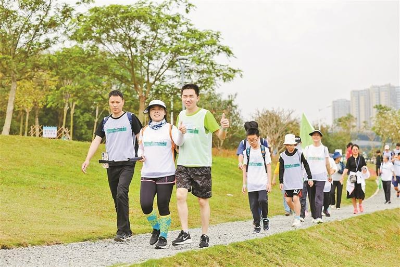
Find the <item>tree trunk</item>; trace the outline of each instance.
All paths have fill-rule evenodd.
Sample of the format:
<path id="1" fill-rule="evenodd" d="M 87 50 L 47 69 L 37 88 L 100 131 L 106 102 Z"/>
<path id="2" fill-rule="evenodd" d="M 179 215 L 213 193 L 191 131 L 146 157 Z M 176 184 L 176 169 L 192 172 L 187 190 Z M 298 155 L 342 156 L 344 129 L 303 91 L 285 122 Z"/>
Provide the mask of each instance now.
<path id="1" fill-rule="evenodd" d="M 70 140 L 74 139 L 73 138 L 73 117 L 76 104 L 76 102 L 73 102 L 71 107 L 70 114 Z"/>
<path id="2" fill-rule="evenodd" d="M 63 112 L 63 119 L 62 128 L 65 129 L 66 123 L 67 112 L 69 107 L 68 106 L 68 101 L 65 101 L 65 104 Z"/>
<path id="3" fill-rule="evenodd" d="M 26 111 L 25 126 L 24 136 L 27 136 L 28 128 L 29 119 L 30 111 L 29 109 L 24 110 Z"/>
<path id="4" fill-rule="evenodd" d="M 13 72 L 12 71 L 11 78 L 11 86 L 9 94 L 8 103 L 7 105 L 6 116 L 2 132 L 2 135 L 9 135 L 11 124 L 14 107 L 14 103 L 16 94 L 17 86 L 17 78 L 15 73 Z"/>
<path id="5" fill-rule="evenodd" d="M 24 117 L 23 115 L 23 111 L 21 110 L 19 115 L 20 117 L 20 128 L 19 135 L 22 136 L 23 130 L 23 121 Z"/>
<path id="6" fill-rule="evenodd" d="M 143 124 L 144 120 L 144 116 L 143 112 L 145 108 L 145 104 L 146 98 L 144 95 L 139 95 L 139 112 L 138 117 L 139 119 Z"/>
<path id="7" fill-rule="evenodd" d="M 97 103 L 96 105 L 96 109 L 95 114 L 96 114 L 95 118 L 93 131 L 92 140 L 95 138 L 95 134 L 97 126 L 97 124 L 99 117 L 98 119 L 99 113 L 99 107 Z"/>
<path id="8" fill-rule="evenodd" d="M 38 137 L 39 137 L 39 133 L 40 135 L 39 131 L 40 127 L 39 129 L 39 107 L 35 107 L 35 136 Z"/>

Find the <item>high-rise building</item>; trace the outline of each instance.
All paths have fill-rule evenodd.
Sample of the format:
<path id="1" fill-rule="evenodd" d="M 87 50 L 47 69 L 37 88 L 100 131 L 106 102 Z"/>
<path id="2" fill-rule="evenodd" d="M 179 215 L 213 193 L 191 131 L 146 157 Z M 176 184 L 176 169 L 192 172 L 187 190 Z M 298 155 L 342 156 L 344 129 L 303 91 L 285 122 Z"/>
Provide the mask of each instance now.
<path id="1" fill-rule="evenodd" d="M 334 125 L 336 120 L 339 118 L 346 116 L 349 114 L 350 114 L 350 101 L 346 99 L 337 99 L 339 100 L 334 100 L 332 103 L 332 120 L 333 120 L 332 124 Z"/>
<path id="2" fill-rule="evenodd" d="M 397 106 L 396 104 L 397 109 L 400 109 L 400 86 L 396 87 L 396 92 Z"/>
<path id="3" fill-rule="evenodd" d="M 351 91 L 351 114 L 355 117 L 356 121 L 356 125 L 357 129 L 361 129 L 364 125 L 364 121 L 366 121 L 368 126 L 372 125 L 371 124 L 371 110 L 370 93 L 368 89 L 364 89 L 366 90 Z"/>
<path id="4" fill-rule="evenodd" d="M 357 129 L 362 129 L 366 121 L 367 126 L 371 127 L 372 123 L 372 119 L 376 114 L 376 109 L 373 107 L 377 105 L 382 105 L 397 109 L 400 107 L 400 92 L 400 87 L 396 87 L 390 84 L 379 86 L 372 86 L 368 89 L 351 91 L 351 105 L 350 109 L 351 113 L 356 119 L 356 125 Z"/>

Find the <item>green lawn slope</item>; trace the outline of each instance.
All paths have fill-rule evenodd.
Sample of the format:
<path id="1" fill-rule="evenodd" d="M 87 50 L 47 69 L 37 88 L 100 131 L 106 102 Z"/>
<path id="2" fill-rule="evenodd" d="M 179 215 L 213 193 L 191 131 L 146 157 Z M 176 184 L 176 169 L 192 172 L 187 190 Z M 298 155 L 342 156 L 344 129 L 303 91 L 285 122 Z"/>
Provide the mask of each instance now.
<path id="1" fill-rule="evenodd" d="M 398 240 L 400 233 L 399 223 L 400 219 L 400 208 L 354 217 L 341 221 L 337 221 L 304 229 L 287 232 L 260 239 L 235 243 L 225 246 L 220 245 L 206 249 L 180 253 L 172 257 L 155 260 L 150 260 L 144 263 L 130 266 L 251 266 L 356 266 L 381 266 L 398 266 Z"/>

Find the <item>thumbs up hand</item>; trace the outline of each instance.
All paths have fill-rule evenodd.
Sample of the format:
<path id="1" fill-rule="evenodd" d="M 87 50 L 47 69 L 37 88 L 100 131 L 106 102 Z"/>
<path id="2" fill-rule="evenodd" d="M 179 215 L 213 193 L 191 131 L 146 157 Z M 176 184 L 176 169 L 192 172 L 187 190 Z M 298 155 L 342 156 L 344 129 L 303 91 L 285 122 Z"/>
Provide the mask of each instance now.
<path id="1" fill-rule="evenodd" d="M 223 129 L 229 128 L 229 120 L 225 117 L 225 113 L 223 113 L 221 119 L 221 121 L 220 122 Z"/>
<path id="2" fill-rule="evenodd" d="M 182 121 L 180 121 L 178 129 L 182 134 L 185 134 L 186 132 L 186 128 Z"/>

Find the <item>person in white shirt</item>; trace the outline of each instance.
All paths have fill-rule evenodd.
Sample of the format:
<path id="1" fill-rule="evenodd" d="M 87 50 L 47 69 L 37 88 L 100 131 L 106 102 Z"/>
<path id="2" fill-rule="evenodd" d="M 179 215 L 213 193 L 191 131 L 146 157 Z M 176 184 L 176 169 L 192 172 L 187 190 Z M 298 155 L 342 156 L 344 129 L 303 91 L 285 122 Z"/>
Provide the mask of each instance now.
<path id="1" fill-rule="evenodd" d="M 253 217 L 254 233 L 259 233 L 261 230 L 261 220 L 263 223 L 263 230 L 269 230 L 268 207 L 268 194 L 271 190 L 271 159 L 269 150 L 259 143 L 259 130 L 256 128 L 250 128 L 247 132 L 247 140 L 250 145 L 243 153 L 244 154 L 243 161 L 243 180 L 242 193 L 246 193 L 246 186 L 248 194 L 250 207 Z M 261 208 L 262 218 L 260 216 L 260 210 Z"/>
<path id="2" fill-rule="evenodd" d="M 345 167 L 344 163 L 341 161 L 342 155 L 338 152 L 334 152 L 333 156 L 332 157 L 335 162 L 337 170 L 338 171 L 331 175 L 333 180 L 331 190 L 331 199 L 330 203 L 333 209 L 336 205 L 336 209 L 340 209 L 341 205 L 342 192 L 343 188 L 343 184 L 340 182 L 342 174 Z M 336 201 L 335 198 L 335 194 L 336 196 Z M 336 191 L 337 188 L 337 193 Z"/>
<path id="3" fill-rule="evenodd" d="M 385 198 L 385 203 L 383 204 L 391 204 L 390 198 L 391 196 L 391 185 L 392 177 L 394 181 L 395 179 L 395 175 L 393 163 L 389 161 L 389 157 L 387 156 L 383 156 L 383 162 L 380 168 L 380 170 L 382 182 Z"/>
<path id="4" fill-rule="evenodd" d="M 400 191 L 399 187 L 400 183 L 400 150 L 398 153 L 394 155 L 393 160 L 394 169 L 395 175 L 395 179 L 393 180 L 393 184 L 394 188 L 397 193 L 396 194 L 398 199 L 400 196 Z M 395 147 L 400 146 L 399 142 Z"/>
<path id="5" fill-rule="evenodd" d="M 155 249 L 165 248 L 167 245 L 167 236 L 171 221 L 171 217 L 169 207 L 170 200 L 175 180 L 175 160 L 174 158 L 175 146 L 183 145 L 186 128 L 182 125 L 177 128 L 166 121 L 166 106 L 164 102 L 159 100 L 152 100 L 144 111 L 144 113 L 148 113 L 150 118 L 149 124 L 140 130 L 138 156 L 142 158 L 143 166 L 141 170 L 141 178 L 140 201 L 142 210 L 153 229 L 150 241 L 150 245 L 156 244 Z M 157 194 L 157 204 L 159 216 L 153 208 L 154 199 Z"/>
<path id="6" fill-rule="evenodd" d="M 312 138 L 313 144 L 306 147 L 303 152 L 307 161 L 308 161 L 310 168 L 314 184 L 312 187 L 308 186 L 307 187 L 311 211 L 314 223 L 322 223 L 322 212 L 324 197 L 324 187 L 326 181 L 331 182 L 332 180 L 330 172 L 329 153 L 327 148 L 321 143 L 322 135 L 321 131 L 315 130 L 309 134 Z"/>

